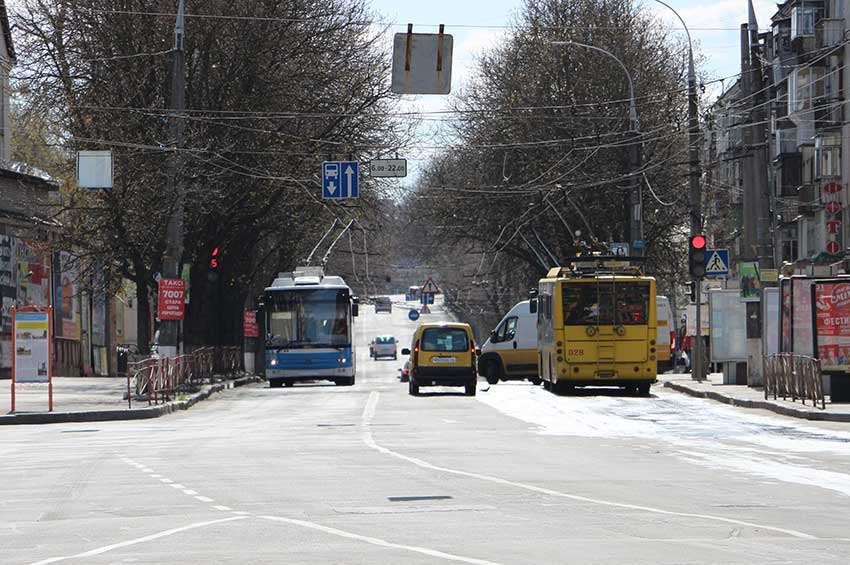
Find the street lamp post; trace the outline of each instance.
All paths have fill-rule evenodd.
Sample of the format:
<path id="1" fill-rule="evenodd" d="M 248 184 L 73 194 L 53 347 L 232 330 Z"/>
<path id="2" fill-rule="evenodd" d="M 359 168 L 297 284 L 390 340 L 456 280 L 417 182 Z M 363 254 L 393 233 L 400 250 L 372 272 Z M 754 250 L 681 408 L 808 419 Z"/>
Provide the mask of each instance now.
<path id="1" fill-rule="evenodd" d="M 702 222 L 701 189 L 700 185 L 701 169 L 698 144 L 699 143 L 698 104 L 692 42 L 688 27 L 678 12 L 671 6 L 662 0 L 653 0 L 670 9 L 680 21 L 685 31 L 688 41 L 688 116 L 689 172 L 689 200 L 690 236 L 700 235 L 703 230 Z M 692 378 L 696 380 L 702 380 L 704 376 L 701 327 L 701 280 L 694 280 L 697 301 L 695 321 L 697 334 L 693 350 L 694 354 L 692 365 Z"/>
<path id="2" fill-rule="evenodd" d="M 630 123 L 629 166 L 633 176 L 630 189 L 629 200 L 628 231 L 626 235 L 633 248 L 636 241 L 643 241 L 642 190 L 642 184 L 637 176 L 637 172 L 641 164 L 641 155 L 639 143 L 637 139 L 639 135 L 639 122 L 636 105 L 632 76 L 622 61 L 612 53 L 599 47 L 573 41 L 552 41 L 551 45 L 564 46 L 575 46 L 582 47 L 596 51 L 608 56 L 617 62 L 627 77 L 629 89 L 629 115 Z M 637 256 L 644 254 L 642 249 L 635 248 L 633 253 Z"/>

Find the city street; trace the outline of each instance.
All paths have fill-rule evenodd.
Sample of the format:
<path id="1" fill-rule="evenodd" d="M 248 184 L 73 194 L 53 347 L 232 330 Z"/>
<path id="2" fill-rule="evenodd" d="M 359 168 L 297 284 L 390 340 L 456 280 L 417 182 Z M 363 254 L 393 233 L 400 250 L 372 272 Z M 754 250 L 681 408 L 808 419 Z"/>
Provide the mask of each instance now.
<path id="1" fill-rule="evenodd" d="M 410 397 L 397 375 L 404 360 L 370 360 L 366 345 L 376 335 L 393 333 L 405 347 L 416 324 L 407 320 L 408 305 L 396 300 L 392 314 L 375 314 L 371 305 L 363 305 L 357 323 L 357 384 L 351 388 L 322 383 L 275 389 L 263 384 L 228 391 L 185 412 L 151 421 L 5 427 L 0 432 L 0 563 L 202 563 L 225 562 L 314 563 L 788 563 L 846 563 L 850 550 L 850 428 L 837 424 L 815 424 L 724 406 L 654 387 L 650 399 L 597 391 L 562 398 L 526 383 L 480 384 L 476 398 L 464 397 L 461 389 L 427 389 L 421 397 Z M 428 320 L 444 318 L 439 305 Z"/>

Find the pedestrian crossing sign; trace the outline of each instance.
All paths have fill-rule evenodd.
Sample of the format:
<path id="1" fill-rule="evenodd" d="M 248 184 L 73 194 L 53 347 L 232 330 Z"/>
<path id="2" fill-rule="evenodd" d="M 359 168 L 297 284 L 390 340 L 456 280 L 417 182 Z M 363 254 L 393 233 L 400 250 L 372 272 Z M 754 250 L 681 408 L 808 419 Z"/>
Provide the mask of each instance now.
<path id="1" fill-rule="evenodd" d="M 707 254 L 706 267 L 705 272 L 706 276 L 721 277 L 729 275 L 729 249 L 717 249 L 713 250 L 709 249 Z"/>

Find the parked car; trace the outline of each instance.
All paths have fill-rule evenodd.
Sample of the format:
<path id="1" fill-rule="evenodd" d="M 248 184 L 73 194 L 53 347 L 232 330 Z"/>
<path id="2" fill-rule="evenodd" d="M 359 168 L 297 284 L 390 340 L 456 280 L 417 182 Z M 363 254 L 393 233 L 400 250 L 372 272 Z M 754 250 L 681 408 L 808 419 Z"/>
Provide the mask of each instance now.
<path id="1" fill-rule="evenodd" d="M 375 359 L 382 357 L 392 357 L 393 359 L 397 359 L 397 344 L 395 338 L 392 336 L 385 335 L 376 337 L 370 345 L 370 350 L 371 356 Z"/>
<path id="2" fill-rule="evenodd" d="M 375 310 L 376 313 L 384 312 L 391 313 L 392 311 L 392 303 L 389 297 L 384 296 L 380 296 L 374 298 Z"/>
<path id="3" fill-rule="evenodd" d="M 409 355 L 409 394 L 418 395 L 421 386 L 463 386 L 467 396 L 475 396 L 477 388 L 477 353 L 471 328 L 467 323 L 426 323 L 420 325 L 414 334 L 412 351 L 406 348 L 402 350 L 402 355 Z"/>
<path id="4" fill-rule="evenodd" d="M 409 374 L 410 364 L 409 360 L 404 363 L 403 368 L 399 369 L 400 373 L 400 382 L 409 382 Z"/>

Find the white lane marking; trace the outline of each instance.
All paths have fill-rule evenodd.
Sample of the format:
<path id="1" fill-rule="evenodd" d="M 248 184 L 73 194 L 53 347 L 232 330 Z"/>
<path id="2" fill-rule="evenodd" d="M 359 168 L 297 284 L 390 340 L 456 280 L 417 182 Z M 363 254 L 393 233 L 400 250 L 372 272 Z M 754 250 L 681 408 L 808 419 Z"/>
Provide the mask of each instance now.
<path id="1" fill-rule="evenodd" d="M 152 474 L 151 477 L 154 478 L 160 478 L 163 476 L 159 474 Z"/>
<path id="2" fill-rule="evenodd" d="M 372 391 L 368 399 L 363 411 L 362 417 L 362 421 L 364 425 L 369 426 L 371 422 L 375 415 L 376 410 L 380 394 L 378 391 Z"/>
<path id="3" fill-rule="evenodd" d="M 272 521 L 277 521 L 291 524 L 354 540 L 365 542 L 374 545 L 394 549 L 401 549 L 447 560 L 468 563 L 478 565 L 500 565 L 495 562 L 447 553 L 437 550 L 421 547 L 393 543 L 382 539 L 365 536 L 307 521 L 295 519 L 273 516 L 259 516 L 259 518 Z"/>
<path id="4" fill-rule="evenodd" d="M 605 506 L 646 512 L 656 514 L 682 517 L 687 518 L 695 518 L 768 530 L 785 534 L 802 539 L 818 539 L 816 536 L 795 530 L 771 526 L 718 516 L 703 514 L 673 511 L 660 508 L 618 502 L 576 495 L 487 475 L 443 467 L 429 463 L 421 459 L 401 454 L 379 445 L 374 440 L 371 429 L 371 419 L 375 413 L 379 397 L 379 391 L 372 391 L 364 413 L 362 438 L 366 445 L 379 452 L 406 461 L 422 468 L 458 475 L 522 489 L 547 495 Z"/>
<path id="5" fill-rule="evenodd" d="M 167 530 L 146 536 L 102 547 L 74 555 L 50 558 L 33 563 L 32 565 L 44 565 L 70 559 L 79 559 L 103 554 L 113 550 L 138 544 L 158 539 L 191 530 L 232 521 L 246 519 L 240 515 L 227 518 L 209 521 L 201 522 Z"/>
<path id="6" fill-rule="evenodd" d="M 244 511 L 233 511 L 233 515 L 234 514 L 242 516 L 246 516 L 250 515 L 250 512 Z"/>
<path id="7" fill-rule="evenodd" d="M 190 489 L 186 489 L 182 491 L 186 494 L 192 496 L 199 494 L 195 491 Z"/>
<path id="8" fill-rule="evenodd" d="M 144 473 L 153 473 L 153 470 L 148 468 L 145 468 L 141 466 L 139 466 L 138 469 Z"/>
<path id="9" fill-rule="evenodd" d="M 213 502 L 213 499 L 210 498 L 205 496 L 195 496 L 196 499 L 202 502 L 208 503 Z"/>
<path id="10" fill-rule="evenodd" d="M 177 489 L 182 489 L 186 488 L 182 485 L 177 483 L 173 483 L 168 485 L 171 487 Z"/>
<path id="11" fill-rule="evenodd" d="M 166 484 L 173 483 L 173 482 L 171 479 L 167 478 L 160 478 L 159 480 L 164 483 Z"/>
<path id="12" fill-rule="evenodd" d="M 212 507 L 214 508 L 221 511 L 231 511 L 232 509 L 226 506 L 220 505 L 216 505 Z"/>

